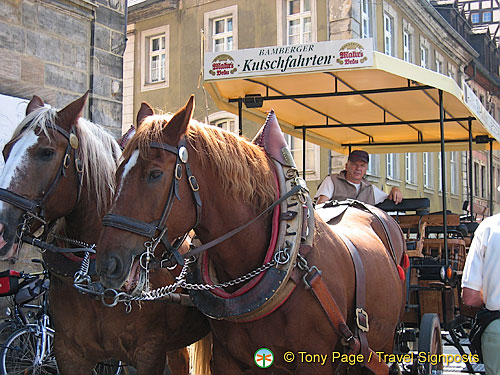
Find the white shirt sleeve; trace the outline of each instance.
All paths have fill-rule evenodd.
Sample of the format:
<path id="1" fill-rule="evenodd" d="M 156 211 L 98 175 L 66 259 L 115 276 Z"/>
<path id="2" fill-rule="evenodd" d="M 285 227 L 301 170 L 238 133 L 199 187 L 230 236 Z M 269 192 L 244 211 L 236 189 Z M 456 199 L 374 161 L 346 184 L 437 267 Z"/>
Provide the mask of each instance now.
<path id="1" fill-rule="evenodd" d="M 314 197 L 314 199 L 318 198 L 321 194 L 329 198 L 327 199 L 332 199 L 334 192 L 334 185 L 332 180 L 330 176 L 327 176 L 323 181 L 319 187 Z"/>
<path id="2" fill-rule="evenodd" d="M 482 278 L 483 272 L 483 266 L 484 252 L 488 244 L 487 243 L 489 236 L 489 228 L 483 229 L 480 224 L 476 231 L 467 256 L 463 272 L 462 281 L 462 287 L 466 287 L 478 291 L 482 291 L 483 282 Z"/>
<path id="3" fill-rule="evenodd" d="M 379 188 L 374 185 L 373 186 L 375 205 L 380 203 L 387 199 L 388 195 L 388 194 L 383 191 Z"/>

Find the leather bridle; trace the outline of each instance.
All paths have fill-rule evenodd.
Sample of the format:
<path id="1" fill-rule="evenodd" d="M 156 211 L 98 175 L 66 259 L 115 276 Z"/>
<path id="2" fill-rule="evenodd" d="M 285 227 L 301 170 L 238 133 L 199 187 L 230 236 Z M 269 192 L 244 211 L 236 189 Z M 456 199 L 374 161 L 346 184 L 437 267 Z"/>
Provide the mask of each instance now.
<path id="1" fill-rule="evenodd" d="M 72 252 L 79 251 L 79 249 L 66 249 L 45 243 L 34 237 L 30 232 L 30 223 L 31 219 L 35 219 L 45 225 L 49 224 L 45 217 L 45 206 L 59 182 L 62 176 L 66 177 L 66 171 L 69 167 L 71 163 L 71 157 L 73 153 L 74 165 L 77 178 L 77 196 L 72 211 L 75 209 L 80 199 L 82 187 L 82 180 L 83 166 L 81 161 L 78 157 L 78 151 L 79 143 L 74 126 L 69 132 L 56 124 L 51 123 L 46 126 L 58 132 L 66 138 L 68 142 L 61 165 L 55 177 L 43 196 L 39 199 L 30 199 L 4 188 L 0 188 L 0 199 L 1 200 L 26 212 L 23 216 L 24 221 L 20 226 L 20 233 L 18 233 L 16 242 L 20 240 L 51 251 L 58 252 Z M 28 123 L 21 132 L 28 127 Z"/>
<path id="2" fill-rule="evenodd" d="M 188 231 L 181 237 L 175 240 L 173 245 L 168 240 L 168 229 L 166 224 L 174 203 L 175 199 L 181 201 L 179 193 L 179 183 L 183 174 L 183 168 L 185 168 L 188 182 L 194 199 L 196 211 L 196 220 L 195 224 L 191 229 L 196 228 L 200 220 L 202 204 L 199 192 L 199 186 L 197 181 L 190 168 L 188 160 L 188 154 L 185 137 L 181 137 L 177 147 L 162 143 L 152 141 L 149 145 L 151 148 L 164 150 L 176 155 L 176 162 L 172 182 L 170 186 L 169 194 L 160 219 L 149 223 L 126 216 L 115 214 L 108 214 L 103 217 L 103 225 L 112 227 L 134 233 L 150 239 L 149 241 L 145 242 L 146 251 L 141 253 L 140 264 L 147 272 L 150 267 L 151 263 L 155 263 L 162 267 L 164 262 L 167 262 L 167 267 L 175 267 L 177 264 L 184 265 L 184 258 L 178 251 L 190 231 Z M 163 244 L 166 250 L 159 261 L 154 256 L 154 251 L 160 242 Z M 171 256 L 173 256 L 176 262 L 172 262 Z"/>

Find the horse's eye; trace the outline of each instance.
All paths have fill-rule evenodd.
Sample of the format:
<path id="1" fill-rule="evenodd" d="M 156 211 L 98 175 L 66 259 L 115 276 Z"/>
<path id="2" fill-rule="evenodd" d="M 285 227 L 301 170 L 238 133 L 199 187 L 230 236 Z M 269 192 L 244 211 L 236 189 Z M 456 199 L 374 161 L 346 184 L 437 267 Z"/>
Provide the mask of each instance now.
<path id="1" fill-rule="evenodd" d="M 47 161 L 52 159 L 55 154 L 55 150 L 48 148 L 43 148 L 45 149 L 41 149 L 39 153 L 40 159 Z"/>
<path id="2" fill-rule="evenodd" d="M 148 181 L 153 182 L 158 180 L 162 177 L 163 173 L 161 170 L 154 170 L 152 171 L 151 171 L 148 177 Z"/>

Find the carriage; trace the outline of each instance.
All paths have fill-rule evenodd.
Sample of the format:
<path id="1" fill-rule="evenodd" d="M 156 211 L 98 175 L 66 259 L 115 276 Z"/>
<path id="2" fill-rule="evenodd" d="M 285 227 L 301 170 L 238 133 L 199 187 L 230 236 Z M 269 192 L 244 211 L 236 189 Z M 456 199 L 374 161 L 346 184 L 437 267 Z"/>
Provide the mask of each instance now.
<path id="1" fill-rule="evenodd" d="M 493 209 L 492 151 L 499 149 L 500 129 L 464 81 L 462 90 L 453 79 L 374 51 L 370 40 L 351 40 L 311 44 L 312 55 L 336 56 L 329 64 L 298 64 L 309 55 L 305 53 L 282 52 L 276 47 L 257 48 L 227 53 L 225 60 L 235 69 L 221 74 L 214 67 L 220 56 L 215 52 L 205 56 L 205 88 L 219 107 L 239 115 L 240 133 L 243 116 L 257 122 L 272 108 L 277 114 L 283 131 L 302 139 L 302 150 L 306 150 L 306 141 L 345 154 L 355 148 L 374 154 L 440 151 L 440 164 L 438 169 L 442 176 L 441 211 L 437 213 L 430 212 L 429 198 L 406 198 L 399 206 L 387 201 L 378 206 L 392 214 L 405 234 L 410 266 L 407 272 L 407 301 L 403 320 L 404 327 L 396 341 L 395 352 L 412 349 L 437 354 L 443 353 L 442 338 L 457 348 L 460 354 L 465 354 L 466 330 L 469 326 L 474 313 L 461 302 L 461 277 L 468 248 L 476 226 L 471 202 L 469 215 L 454 214 L 447 209 L 446 162 L 444 151 L 468 151 L 468 201 L 473 202 L 472 150 L 490 150 L 490 215 Z M 442 363 L 432 364 L 422 362 L 427 371 L 444 369 Z M 298 63 L 291 68 L 280 69 L 279 62 L 287 59 Z M 306 176 L 306 151 L 298 162 Z M 466 362 L 467 371 L 474 373 L 474 364 Z M 462 209 L 468 210 L 466 201 Z"/>
<path id="2" fill-rule="evenodd" d="M 253 145 L 226 133 L 190 123 L 194 101 L 192 97 L 183 109 L 170 118 L 151 116 L 154 112 L 147 108 L 137 119 L 153 118 L 141 126 L 132 146 L 125 151 L 125 160 L 118 172 L 118 196 L 110 214 L 106 215 L 97 259 L 102 278 L 107 286 L 126 289 L 129 293 L 148 291 L 150 269 L 184 263 L 181 273 L 165 294 L 171 295 L 179 287 L 188 289 L 196 306 L 210 318 L 217 369 L 221 372 L 240 372 L 253 363 L 248 354 L 256 343 L 271 341 L 271 349 L 284 358 L 289 352 L 313 353 L 333 347 L 338 354 L 344 345 L 353 350 L 355 339 L 341 315 L 351 322 L 355 314 L 357 329 L 369 332 L 367 314 L 351 284 L 358 283 L 358 274 L 352 263 L 356 256 L 348 244 L 354 240 L 364 261 L 368 286 L 380 285 L 381 294 L 371 288 L 365 303 L 370 312 L 370 344 L 386 353 L 407 350 L 408 343 L 418 334 L 419 350 L 432 354 L 441 353 L 441 324 L 452 333 L 459 328 L 459 277 L 465 256 L 466 238 L 453 238 L 449 226 L 457 218 L 447 212 L 444 193 L 442 215 L 427 215 L 427 202 L 415 202 L 416 220 L 408 215 L 398 215 L 399 226 L 380 211 L 365 207 L 363 212 L 344 210 L 348 223 L 343 226 L 355 235 L 349 239 L 320 220 L 312 224 L 311 203 L 286 147 L 273 148 L 268 139 L 274 114 L 268 115 L 264 129 Z M 471 109 L 472 95 L 464 105 L 460 90 L 452 80 L 371 51 L 370 41 L 323 43 L 314 56 L 289 57 L 275 56 L 260 63 L 245 50 L 206 57 L 213 70 L 205 73 L 230 79 L 206 81 L 206 86 L 223 108 L 237 110 L 243 117 L 243 104 L 249 118 L 260 119 L 269 108 L 263 105 L 271 100 L 285 131 L 342 152 L 354 147 L 374 152 L 432 150 L 449 143 L 451 149 L 497 147 L 495 128 L 486 114 Z M 182 240 L 171 243 L 171 239 L 182 238 L 194 227 L 205 244 L 186 254 L 178 254 Z M 308 74 L 259 74 L 258 70 L 276 67 L 298 73 L 301 60 L 304 65 L 318 63 Z M 278 372 L 311 373 L 307 355 L 303 363 L 274 365 Z M 393 335 L 405 304 L 403 298 L 405 289 L 408 295 L 404 320 L 406 329 L 399 329 L 397 348 L 393 348 Z M 411 261 L 405 276 L 398 272 L 403 262 L 404 240 L 400 228 L 407 232 L 406 242 Z M 334 297 L 332 301 L 314 292 L 323 276 Z M 3 196 L 25 209 L 27 201 L 4 190 Z M 122 184 L 124 178 L 138 178 L 144 191 L 128 191 L 135 184 Z M 325 304 L 336 305 L 339 312 L 324 320 Z M 280 51 L 263 49 L 254 52 L 260 56 L 279 55 Z M 424 360 L 422 365 L 428 372 L 443 365 Z M 273 175 L 270 159 L 279 162 L 282 172 Z M 431 238 L 430 231 L 442 226 L 442 237 Z M 211 246 L 218 248 L 208 257 L 199 254 Z M 76 149 L 69 135 L 69 144 L 61 137 L 66 150 Z M 379 229 L 370 227 L 374 216 L 379 218 Z M 313 230 L 320 234 L 314 246 L 311 237 Z M 391 212 L 413 207 L 384 207 Z M 192 254 L 199 255 L 199 261 L 192 267 Z M 239 223 L 239 227 L 226 236 L 225 231 Z M 165 202 L 151 202 L 152 197 L 163 197 Z M 238 72 L 242 68 L 242 79 L 231 75 Z M 395 247 L 386 252 L 392 237 Z M 314 333 L 313 339 L 304 340 L 305 335 Z M 319 374 L 329 369 L 314 367 Z M 277 184 L 281 197 L 275 201 Z M 254 288 L 258 282 L 269 289 Z M 413 95 L 406 101 L 401 98 L 408 93 Z M 254 251 L 269 248 L 263 255 Z M 357 307 L 355 312 L 350 308 L 354 300 Z M 320 268 L 331 270 L 322 276 Z M 354 101 L 357 110 L 348 110 Z M 266 243 L 267 236 L 272 239 L 272 246 Z M 163 255 L 155 249 L 168 249 Z M 316 53 L 312 44 L 307 52 Z M 220 177 L 231 176 L 230 183 Z M 377 115 L 384 121 L 373 122 Z M 428 118 L 435 111 L 441 115 Z M 81 169 L 75 159 L 76 172 Z M 170 183 L 159 183 L 169 177 Z"/>

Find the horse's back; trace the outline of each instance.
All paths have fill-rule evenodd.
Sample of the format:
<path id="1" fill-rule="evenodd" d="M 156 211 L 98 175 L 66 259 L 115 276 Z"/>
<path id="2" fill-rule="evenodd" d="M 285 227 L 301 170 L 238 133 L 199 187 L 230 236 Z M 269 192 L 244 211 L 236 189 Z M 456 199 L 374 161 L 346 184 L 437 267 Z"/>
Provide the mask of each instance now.
<path id="1" fill-rule="evenodd" d="M 327 223 L 317 216 L 315 245 L 321 247 L 319 263 L 324 270 L 323 276 L 329 288 L 336 294 L 339 287 L 348 289 L 337 298 L 341 299 L 345 296 L 348 309 L 348 323 L 353 321 L 353 313 L 349 306 L 355 305 L 355 287 L 364 287 L 366 292 L 366 310 L 369 315 L 370 330 L 368 336 L 370 346 L 377 350 L 392 350 L 392 339 L 395 328 L 401 318 L 405 300 L 404 282 L 400 279 L 397 268 L 404 250 L 404 238 L 398 224 L 391 218 L 381 211 L 376 212 L 380 219 L 384 220 L 390 239 L 385 233 L 384 227 L 376 216 L 369 212 L 351 207 L 349 207 Z M 346 237 L 353 243 L 361 258 L 363 266 L 365 279 L 365 285 L 356 286 L 355 275 L 354 265 L 348 250 L 340 236 Z M 389 247 L 390 240 L 394 250 L 394 260 Z M 324 249 L 326 243 L 329 248 Z"/>

